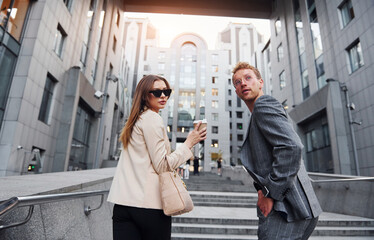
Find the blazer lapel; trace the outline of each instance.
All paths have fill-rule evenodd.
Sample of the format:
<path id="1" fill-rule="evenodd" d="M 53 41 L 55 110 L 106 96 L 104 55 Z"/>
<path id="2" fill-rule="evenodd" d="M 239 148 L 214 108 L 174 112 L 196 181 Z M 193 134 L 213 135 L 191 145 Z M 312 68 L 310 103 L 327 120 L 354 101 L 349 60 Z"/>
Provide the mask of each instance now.
<path id="1" fill-rule="evenodd" d="M 252 156 L 251 154 L 250 137 L 249 137 L 253 114 L 251 117 L 248 129 L 246 138 L 242 146 L 241 151 L 241 159 L 242 163 L 245 168 L 246 171 L 250 174 L 254 181 L 258 183 L 261 187 L 263 186 L 262 183 L 264 181 L 262 177 L 258 176 L 254 171 L 254 169 L 251 157 Z"/>
<path id="2" fill-rule="evenodd" d="M 249 136 L 252 120 L 252 114 L 251 117 L 249 125 L 247 131 L 245 140 L 241 148 L 241 155 L 240 153 L 242 163 L 247 169 L 252 170 L 253 170 L 253 167 L 251 159 L 250 142 Z"/>

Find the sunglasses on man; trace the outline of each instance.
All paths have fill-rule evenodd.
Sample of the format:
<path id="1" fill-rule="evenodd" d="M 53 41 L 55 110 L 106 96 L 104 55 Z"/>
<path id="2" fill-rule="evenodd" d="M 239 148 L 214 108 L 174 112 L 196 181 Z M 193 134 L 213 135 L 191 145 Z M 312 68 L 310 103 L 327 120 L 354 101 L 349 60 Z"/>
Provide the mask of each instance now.
<path id="1" fill-rule="evenodd" d="M 148 92 L 151 93 L 156 97 L 158 98 L 161 97 L 162 93 L 167 97 L 169 97 L 171 95 L 172 89 L 166 89 L 162 90 L 153 90 Z"/>

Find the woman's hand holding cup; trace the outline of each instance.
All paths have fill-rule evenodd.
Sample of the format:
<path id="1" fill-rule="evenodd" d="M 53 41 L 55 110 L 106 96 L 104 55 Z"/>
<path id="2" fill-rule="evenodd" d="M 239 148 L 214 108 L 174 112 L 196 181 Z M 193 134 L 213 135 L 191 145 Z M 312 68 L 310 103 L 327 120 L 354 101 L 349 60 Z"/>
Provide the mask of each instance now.
<path id="1" fill-rule="evenodd" d="M 194 130 L 189 133 L 185 142 L 186 145 L 190 148 L 191 148 L 198 143 L 206 139 L 207 131 L 207 122 L 204 118 L 204 120 L 200 120 L 194 121 Z"/>

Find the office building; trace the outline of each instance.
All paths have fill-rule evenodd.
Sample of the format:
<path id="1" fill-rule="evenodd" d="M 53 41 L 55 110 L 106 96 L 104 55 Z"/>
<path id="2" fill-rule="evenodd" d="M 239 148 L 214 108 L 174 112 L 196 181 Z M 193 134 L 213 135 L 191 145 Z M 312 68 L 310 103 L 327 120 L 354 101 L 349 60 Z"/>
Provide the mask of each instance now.
<path id="1" fill-rule="evenodd" d="M 119 123 L 123 111 L 122 94 L 118 87 L 124 85 L 123 80 L 119 78 L 124 21 L 123 14 L 112 0 L 92 0 L 78 1 L 74 0 L 32 1 L 16 1 L 1 1 L 0 52 L 1 83 L 0 122 L 0 176 L 34 173 L 89 169 L 101 166 L 102 160 L 112 158 L 116 155 Z"/>
<path id="2" fill-rule="evenodd" d="M 373 24 L 374 2 L 369 0 L 358 1 L 350 0 L 299 0 L 287 1 L 279 0 L 274 2 L 271 18 L 271 41 L 262 52 L 262 67 L 271 71 L 271 93 L 281 102 L 295 122 L 298 131 L 304 143 L 304 159 L 308 171 L 327 173 L 348 174 L 370 176 L 374 176 L 374 163 L 372 159 L 374 152 L 374 118 L 373 105 L 374 85 L 371 77 L 374 72 L 373 64 L 374 44 L 374 29 Z M 270 67 L 266 58 L 268 51 L 271 51 Z"/>

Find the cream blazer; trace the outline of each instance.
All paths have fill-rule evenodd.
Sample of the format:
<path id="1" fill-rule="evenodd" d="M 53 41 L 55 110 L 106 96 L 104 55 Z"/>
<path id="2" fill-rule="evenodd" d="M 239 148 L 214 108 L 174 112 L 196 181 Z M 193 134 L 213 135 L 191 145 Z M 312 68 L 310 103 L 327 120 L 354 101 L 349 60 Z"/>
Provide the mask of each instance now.
<path id="1" fill-rule="evenodd" d="M 185 162 L 193 156 L 192 151 L 183 143 L 171 154 L 170 143 L 161 116 L 152 110 L 145 110 L 135 124 L 132 132 L 130 141 L 126 149 L 122 149 L 107 201 L 121 205 L 143 208 L 162 209 L 159 186 L 159 180 L 157 172 L 161 173 L 167 170 L 167 160 L 173 169 Z"/>

